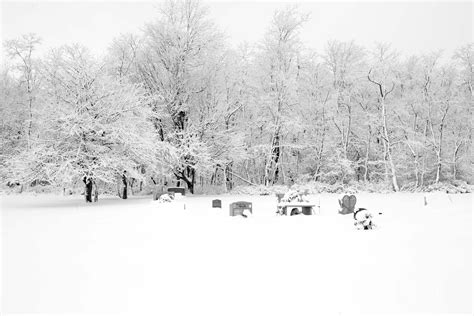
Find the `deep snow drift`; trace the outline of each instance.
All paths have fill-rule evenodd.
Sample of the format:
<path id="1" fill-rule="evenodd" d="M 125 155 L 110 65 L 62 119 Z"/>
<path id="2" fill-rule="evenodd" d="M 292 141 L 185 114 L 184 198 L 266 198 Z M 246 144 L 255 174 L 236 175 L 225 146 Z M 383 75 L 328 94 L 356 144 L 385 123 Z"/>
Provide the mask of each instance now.
<path id="1" fill-rule="evenodd" d="M 338 215 L 337 195 L 327 194 L 311 196 L 311 200 L 320 207 L 320 215 L 310 216 L 276 217 L 276 198 L 271 196 L 221 196 L 223 209 L 211 209 L 211 201 L 215 196 L 186 197 L 173 204 L 152 202 L 150 197 L 134 197 L 124 201 L 114 197 L 102 198 L 98 202 L 87 206 L 79 196 L 29 195 L 4 196 L 2 202 L 2 312 L 45 313 L 117 313 L 167 315 L 313 315 L 321 312 L 350 314 L 363 313 L 470 313 L 472 290 L 472 194 L 455 195 L 439 194 L 358 194 L 357 206 L 384 213 L 375 218 L 378 229 L 371 231 L 359 231 L 354 229 L 351 215 Z M 254 214 L 251 218 L 229 217 L 228 203 L 240 200 L 253 201 Z M 424 195 L 429 205 L 424 205 Z"/>

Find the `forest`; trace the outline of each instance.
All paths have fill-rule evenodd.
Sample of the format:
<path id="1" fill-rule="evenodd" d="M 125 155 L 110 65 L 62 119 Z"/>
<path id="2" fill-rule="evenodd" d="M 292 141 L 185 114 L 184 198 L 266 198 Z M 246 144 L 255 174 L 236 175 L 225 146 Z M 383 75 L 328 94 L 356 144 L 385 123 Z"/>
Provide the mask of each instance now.
<path id="1" fill-rule="evenodd" d="M 370 47 L 362 47 L 356 42 L 329 41 L 323 51 L 315 51 L 305 46 L 299 35 L 310 16 L 293 6 L 275 12 L 263 38 L 255 45 L 244 43 L 234 48 L 210 18 L 205 5 L 195 0 L 172 0 L 157 9 L 155 20 L 144 24 L 141 33 L 121 35 L 112 40 L 107 51 L 98 57 L 79 44 L 57 47 L 42 55 L 37 52 L 43 40 L 33 33 L 3 42 L 4 61 L 0 76 L 0 184 L 5 189 L 17 187 L 27 191 L 39 186 L 63 190 L 82 190 L 91 183 L 97 192 L 114 194 L 120 186 L 129 185 L 135 193 L 165 182 L 187 188 L 191 193 L 230 192 L 240 186 L 272 186 L 311 183 L 382 188 L 392 191 L 414 190 L 442 183 L 472 183 L 472 115 L 474 44 L 467 44 L 449 55 L 443 52 L 406 56 L 387 43 L 377 43 Z"/>

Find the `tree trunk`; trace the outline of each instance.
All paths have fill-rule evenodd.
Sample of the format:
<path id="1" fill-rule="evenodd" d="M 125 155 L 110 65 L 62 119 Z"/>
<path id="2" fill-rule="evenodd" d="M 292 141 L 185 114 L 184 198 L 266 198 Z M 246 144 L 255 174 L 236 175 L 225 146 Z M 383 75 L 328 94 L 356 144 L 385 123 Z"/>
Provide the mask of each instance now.
<path id="1" fill-rule="evenodd" d="M 399 192 L 399 188 L 397 178 L 395 165 L 393 161 L 392 152 L 391 142 L 388 134 L 388 130 L 386 116 L 385 102 L 384 101 L 382 97 L 381 104 L 382 112 L 383 128 L 383 132 L 384 136 L 383 138 L 386 144 L 386 149 L 389 166 L 390 166 L 391 176 L 392 187 L 395 192 Z"/>
<path id="2" fill-rule="evenodd" d="M 121 186 L 122 184 L 121 191 L 121 197 L 122 199 L 126 199 L 128 198 L 127 185 L 127 180 L 126 171 L 124 171 L 124 172 L 121 179 Z"/>
<path id="3" fill-rule="evenodd" d="M 84 176 L 83 181 L 85 185 L 85 190 L 84 192 L 86 204 L 88 202 L 92 202 L 93 180 L 89 177 L 85 177 Z"/>
<path id="4" fill-rule="evenodd" d="M 423 187 L 424 185 L 425 170 L 426 164 L 426 157 L 423 157 L 421 173 L 420 174 L 420 187 Z"/>
<path id="5" fill-rule="evenodd" d="M 368 166 L 370 149 L 372 132 L 371 130 L 371 126 L 369 124 L 368 128 L 369 134 L 368 132 L 366 151 L 366 155 L 364 165 L 364 182 L 367 182 L 368 180 Z"/>
<path id="6" fill-rule="evenodd" d="M 453 180 L 456 180 L 457 178 L 457 167 L 458 153 L 463 143 L 461 140 L 461 142 L 455 141 L 455 146 L 453 152 L 452 164 L 453 166 Z"/>
<path id="7" fill-rule="evenodd" d="M 232 163 L 227 164 L 225 168 L 224 175 L 225 173 L 226 190 L 230 192 L 233 188 L 232 170 L 232 164 L 234 163 L 230 162 Z"/>
<path id="8" fill-rule="evenodd" d="M 94 194 L 94 202 L 98 202 L 98 195 L 99 195 L 98 191 L 98 187 L 96 182 L 94 181 L 93 180 Z"/>
<path id="9" fill-rule="evenodd" d="M 194 194 L 195 182 L 195 169 L 189 166 L 185 169 L 178 172 L 175 171 L 175 175 L 178 181 L 178 188 L 179 186 L 180 180 L 182 180 L 185 182 L 188 189 L 191 194 Z"/>
<path id="10" fill-rule="evenodd" d="M 270 153 L 270 157 L 265 166 L 265 177 L 264 182 L 266 186 L 274 184 L 278 181 L 279 173 L 279 167 L 278 165 L 281 153 L 280 142 L 280 126 L 277 126 L 273 135 L 271 145 Z"/>

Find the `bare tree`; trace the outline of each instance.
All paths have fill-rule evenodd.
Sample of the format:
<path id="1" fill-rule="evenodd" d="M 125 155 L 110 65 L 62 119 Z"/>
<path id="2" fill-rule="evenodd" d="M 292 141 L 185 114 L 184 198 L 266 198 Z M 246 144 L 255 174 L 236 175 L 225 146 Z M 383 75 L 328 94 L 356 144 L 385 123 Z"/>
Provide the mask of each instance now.
<path id="1" fill-rule="evenodd" d="M 27 97 L 28 120 L 27 123 L 27 144 L 28 148 L 31 148 L 32 129 L 33 119 L 33 104 L 35 100 L 36 89 L 38 85 L 38 77 L 35 62 L 33 57 L 33 53 L 37 47 L 41 43 L 41 39 L 35 34 L 31 33 L 21 36 L 20 38 L 6 41 L 4 45 L 8 56 L 13 59 L 19 60 L 18 70 L 19 70 Z"/>
<path id="2" fill-rule="evenodd" d="M 283 115 L 289 113 L 292 104 L 295 100 L 294 95 L 296 91 L 295 82 L 298 68 L 297 61 L 298 49 L 301 45 L 298 37 L 300 29 L 309 16 L 299 13 L 297 7 L 292 6 L 281 11 L 277 11 L 274 15 L 269 29 L 264 39 L 263 46 L 262 56 L 266 61 L 264 68 L 265 78 L 264 90 L 267 96 L 270 100 L 269 110 L 272 117 L 271 135 L 269 152 L 265 160 L 264 175 L 264 181 L 265 185 L 270 185 L 275 183 L 279 180 L 280 164 L 280 160 L 282 156 L 282 137 L 284 121 Z"/>
<path id="3" fill-rule="evenodd" d="M 374 78 L 374 68 L 371 68 L 368 73 L 367 77 L 370 82 L 375 85 L 378 94 L 377 101 L 379 106 L 382 123 L 381 137 L 384 145 L 384 156 L 389 166 L 390 170 L 392 187 L 394 191 L 399 191 L 399 188 L 397 176 L 397 172 L 393 156 L 393 141 L 389 131 L 387 107 L 387 97 L 395 90 L 395 83 L 393 80 L 388 88 L 387 84 L 389 72 L 391 71 L 391 63 L 393 63 L 398 55 L 393 51 L 392 51 L 388 45 L 378 44 L 375 56 L 379 75 L 378 79 Z"/>

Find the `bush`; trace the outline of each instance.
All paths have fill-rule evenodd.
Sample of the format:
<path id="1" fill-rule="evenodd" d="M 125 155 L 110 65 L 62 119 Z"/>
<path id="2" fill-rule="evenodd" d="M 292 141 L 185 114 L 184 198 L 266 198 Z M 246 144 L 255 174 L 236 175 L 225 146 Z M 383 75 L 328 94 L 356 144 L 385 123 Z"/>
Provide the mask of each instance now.
<path id="1" fill-rule="evenodd" d="M 259 185 L 257 186 L 239 186 L 235 188 L 230 192 L 233 194 L 254 195 L 273 195 L 279 193 L 284 193 L 289 190 L 287 186 L 277 185 L 267 187 L 263 185 Z"/>
<path id="2" fill-rule="evenodd" d="M 472 185 L 470 185 L 463 181 L 459 180 L 454 180 L 456 181 L 448 182 L 441 182 L 436 184 L 432 184 L 425 187 L 419 188 L 418 192 L 419 191 L 424 192 L 444 192 L 452 194 L 468 193 L 472 193 Z"/>
<path id="3" fill-rule="evenodd" d="M 357 192 L 354 193 L 360 192 L 377 193 L 390 193 L 394 191 L 389 183 L 381 182 L 368 182 L 358 181 L 354 181 L 347 184 L 349 185 L 347 186 Z"/>

